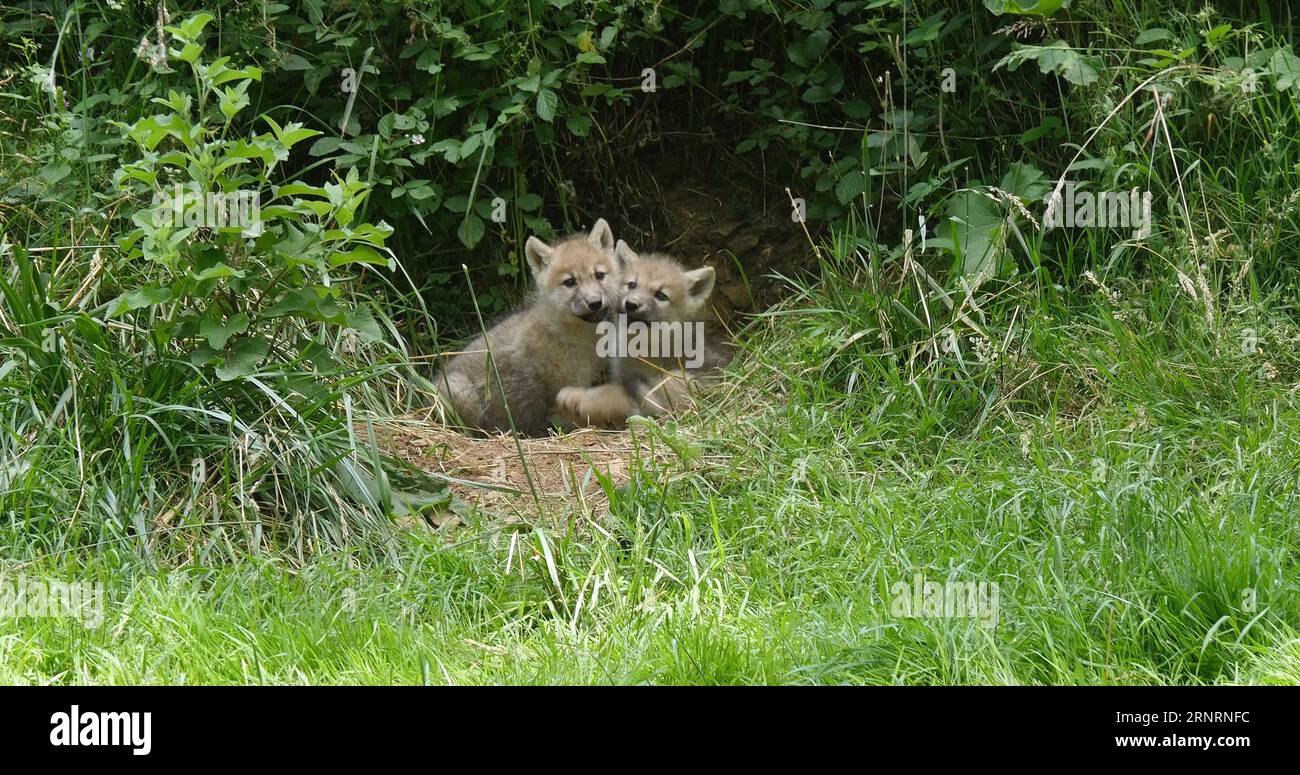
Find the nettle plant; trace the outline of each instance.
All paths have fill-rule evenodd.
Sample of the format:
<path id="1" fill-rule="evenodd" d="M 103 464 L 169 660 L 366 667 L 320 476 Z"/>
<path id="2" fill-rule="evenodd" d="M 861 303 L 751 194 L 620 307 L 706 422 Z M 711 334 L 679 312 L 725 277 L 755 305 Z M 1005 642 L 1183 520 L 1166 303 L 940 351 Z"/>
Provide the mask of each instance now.
<path id="1" fill-rule="evenodd" d="M 248 87 L 262 76 L 258 67 L 234 68 L 226 56 L 205 63 L 200 35 L 213 16 L 202 12 L 177 25 L 162 28 L 172 38 L 166 62 L 187 65 L 193 76 L 193 91 L 169 90 L 167 97 L 152 99 L 163 111 L 118 127 L 141 151 L 140 159 L 122 165 L 113 176 L 116 187 L 136 195 L 141 204 L 131 217 L 135 228 L 117 241 L 124 266 L 142 266 L 140 285 L 119 295 L 108 307 L 109 317 L 130 316 L 150 333 L 155 350 L 181 353 L 205 375 L 227 382 L 255 375 L 269 360 L 284 366 L 310 366 L 320 374 L 337 368 L 337 361 L 323 343 L 323 327 L 367 342 L 382 335 L 369 312 L 351 307 L 343 289 L 357 265 L 393 266 L 391 254 L 383 247 L 392 227 L 357 221 L 370 189 L 353 168 L 323 187 L 298 181 L 272 182 L 294 145 L 322 133 L 293 122 L 282 125 L 266 114 L 258 117 L 270 131 L 250 136 L 234 136 L 231 130 L 239 113 L 249 106 Z"/>

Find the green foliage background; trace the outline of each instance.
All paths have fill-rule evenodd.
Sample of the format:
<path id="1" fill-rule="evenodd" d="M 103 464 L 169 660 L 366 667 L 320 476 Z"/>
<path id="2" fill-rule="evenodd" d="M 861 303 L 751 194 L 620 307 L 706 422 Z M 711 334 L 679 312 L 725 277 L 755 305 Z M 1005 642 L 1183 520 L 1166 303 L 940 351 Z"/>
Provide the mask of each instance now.
<path id="1" fill-rule="evenodd" d="M 1016 175 L 1012 193 L 1033 198 L 1072 161 L 1101 187 L 1114 189 L 1173 175 L 1165 158 L 1134 159 L 1144 129 L 1123 115 L 1094 137 L 1079 167 L 1073 152 L 1132 88 L 1144 80 L 1172 101 L 1165 112 L 1194 134 L 1180 138 L 1192 153 L 1212 153 L 1234 142 L 1234 120 L 1250 101 L 1284 115 L 1300 60 L 1265 29 L 1283 33 L 1292 20 L 1284 5 L 1249 4 L 1254 25 L 1206 11 L 1115 17 L 1104 2 L 1040 4 L 1029 12 L 1004 2 L 904 3 L 900 0 L 665 2 L 331 2 L 312 0 L 300 3 L 236 2 L 209 9 L 217 18 L 202 40 L 209 52 L 261 71 L 246 91 L 250 105 L 230 126 L 234 134 L 265 131 L 262 115 L 322 133 L 283 161 L 288 174 L 318 184 L 352 167 L 375 189 L 365 213 L 396 228 L 391 246 L 434 302 L 454 308 L 463 295 L 462 261 L 475 268 L 489 309 L 501 309 L 525 284 L 515 247 L 531 232 L 549 237 L 612 214 L 630 234 L 639 226 L 638 209 L 657 206 L 656 172 L 666 158 L 682 160 L 724 182 L 744 170 L 768 191 L 806 197 L 810 224 L 823 229 L 862 201 L 871 237 L 897 246 L 907 213 L 927 213 L 932 229 L 958 210 L 994 218 L 968 191 Z M 1 32 L 34 100 L 53 63 L 54 113 L 46 118 L 54 160 L 8 189 L 13 201 L 44 201 L 77 182 L 113 199 L 103 182 L 123 138 L 108 120 L 128 122 L 151 114 L 150 99 L 190 85 L 185 68 L 151 67 L 135 55 L 142 38 L 156 37 L 158 4 L 126 1 L 118 9 L 102 3 L 18 5 L 7 10 Z M 1292 173 L 1263 166 L 1254 183 L 1259 194 L 1279 190 L 1272 179 Z M 207 8 L 200 2 L 167 5 L 177 20 Z M 977 224 L 953 252 L 989 237 Z M 1256 266 L 1273 268 L 1275 252 L 1261 243 Z M 507 209 L 503 224 L 491 220 L 497 197 Z M 991 256 L 980 256 L 967 273 L 982 272 Z M 1246 78 L 1262 87 L 1242 100 Z M 644 90 L 647 68 L 653 72 L 654 92 Z M 514 280 L 499 293 L 500 277 Z"/>

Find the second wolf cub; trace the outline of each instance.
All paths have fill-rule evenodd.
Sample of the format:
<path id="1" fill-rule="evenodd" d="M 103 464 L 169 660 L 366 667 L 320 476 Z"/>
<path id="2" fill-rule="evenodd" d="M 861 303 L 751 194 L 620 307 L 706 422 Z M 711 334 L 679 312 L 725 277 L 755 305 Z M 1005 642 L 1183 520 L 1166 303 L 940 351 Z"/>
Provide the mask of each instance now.
<path id="1" fill-rule="evenodd" d="M 692 390 L 731 360 L 731 349 L 708 330 L 706 303 L 715 285 L 715 273 L 712 267 L 688 270 L 670 256 L 655 253 L 639 255 L 620 239 L 614 252 L 622 267 L 620 314 L 630 323 L 616 331 L 623 336 L 633 325 L 641 324 L 642 346 L 625 348 L 643 352 L 622 352 L 610 361 L 610 382 L 592 388 L 566 387 L 556 397 L 561 412 L 573 422 L 604 427 L 621 428 L 631 415 L 657 416 L 690 405 Z M 607 335 L 616 333 L 612 323 L 602 323 Z"/>
<path id="2" fill-rule="evenodd" d="M 452 357 L 435 376 L 435 387 L 465 425 L 487 431 L 510 431 L 512 421 L 519 434 L 542 435 L 552 420 L 557 392 L 565 386 L 591 386 L 604 376 L 606 365 L 596 352 L 596 323 L 606 317 L 619 298 L 620 274 L 612 232 L 606 220 L 598 220 L 588 235 L 577 235 L 552 246 L 530 236 L 524 251 L 537 288 L 530 305 L 506 318 L 466 345 L 464 351 Z"/>

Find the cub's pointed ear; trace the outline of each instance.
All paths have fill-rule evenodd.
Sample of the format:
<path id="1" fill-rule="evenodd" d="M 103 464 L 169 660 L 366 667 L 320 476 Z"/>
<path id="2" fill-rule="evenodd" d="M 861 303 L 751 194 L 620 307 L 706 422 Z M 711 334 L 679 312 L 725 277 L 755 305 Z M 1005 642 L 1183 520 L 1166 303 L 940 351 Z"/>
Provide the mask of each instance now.
<path id="1" fill-rule="evenodd" d="M 684 276 L 688 296 L 694 303 L 701 303 L 707 299 L 713 290 L 715 282 L 715 272 L 713 268 L 707 266 L 696 270 L 686 272 Z"/>
<path id="2" fill-rule="evenodd" d="M 615 249 L 615 256 L 621 265 L 625 266 L 629 263 L 639 259 L 639 255 L 623 240 L 618 240 Z"/>
<path id="3" fill-rule="evenodd" d="M 608 255 L 612 255 L 615 247 L 615 241 L 610 227 L 608 222 L 602 218 L 597 220 L 593 226 L 588 238 L 590 243 L 599 250 Z"/>
<path id="4" fill-rule="evenodd" d="M 530 236 L 525 247 L 526 258 L 532 272 L 536 276 L 542 273 L 554 257 L 554 249 L 541 240 L 534 236 Z"/>

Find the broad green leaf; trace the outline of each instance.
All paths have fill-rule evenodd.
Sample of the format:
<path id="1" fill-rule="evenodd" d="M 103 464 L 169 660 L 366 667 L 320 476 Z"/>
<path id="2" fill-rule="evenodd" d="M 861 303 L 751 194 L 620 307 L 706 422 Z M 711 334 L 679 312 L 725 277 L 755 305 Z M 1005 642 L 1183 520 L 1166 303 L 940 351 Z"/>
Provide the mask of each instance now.
<path id="1" fill-rule="evenodd" d="M 1049 45 L 1043 46 L 1032 46 L 1016 44 L 1012 52 L 1004 57 L 994 66 L 995 70 L 1003 66 L 1011 70 L 1015 70 L 1026 61 L 1036 61 L 1042 74 L 1056 73 L 1075 85 L 1084 86 L 1095 82 L 1099 76 L 1095 59 L 1085 57 L 1062 40 L 1058 40 Z"/>
<path id="2" fill-rule="evenodd" d="M 122 294 L 109 305 L 109 317 L 116 317 L 129 311 L 134 311 L 164 303 L 172 298 L 172 292 L 170 288 L 150 285 Z"/>
<path id="3" fill-rule="evenodd" d="M 580 137 L 586 137 L 589 133 L 593 123 L 590 117 L 582 115 L 571 115 L 566 118 L 566 128 L 573 134 Z"/>
<path id="4" fill-rule="evenodd" d="M 329 265 L 335 267 L 350 264 L 367 264 L 381 266 L 388 266 L 388 259 L 372 248 L 367 246 L 358 246 L 349 251 L 332 255 L 329 259 Z"/>
<path id="5" fill-rule="evenodd" d="M 865 185 L 865 177 L 861 169 L 854 169 L 841 177 L 835 187 L 836 197 L 840 204 L 845 205 L 863 192 Z"/>
<path id="6" fill-rule="evenodd" d="M 214 265 L 192 275 L 196 280 L 203 281 L 211 279 L 225 278 L 230 277 L 244 278 L 247 274 L 242 270 L 236 269 L 229 266 L 224 262 L 219 262 Z"/>
<path id="7" fill-rule="evenodd" d="M 1044 173 L 1040 169 L 1030 164 L 1017 162 L 1011 164 L 999 184 L 999 188 L 1019 197 L 1027 202 L 1036 202 L 1042 199 L 1051 188 L 1051 184 L 1047 181 Z"/>
<path id="8" fill-rule="evenodd" d="M 284 126 L 283 130 L 276 132 L 277 138 L 286 148 L 290 148 L 303 140 L 323 134 L 318 130 L 306 128 L 299 122 L 290 122 Z"/>
<path id="9" fill-rule="evenodd" d="M 980 191 L 962 190 L 949 199 L 947 205 L 947 219 L 938 234 L 951 240 L 950 248 L 961 261 L 961 272 L 974 287 L 997 274 L 999 269 L 1008 266 L 1003 260 L 1004 247 L 1002 237 L 1004 228 L 1004 217 L 1000 206 Z"/>
<path id="10" fill-rule="evenodd" d="M 187 63 L 192 64 L 196 61 L 203 50 L 202 46 L 196 43 L 191 42 L 186 44 L 179 54 L 177 54 L 177 58 Z"/>
<path id="11" fill-rule="evenodd" d="M 196 41 L 202 30 L 215 18 L 211 13 L 200 12 L 182 22 L 178 25 L 168 25 L 164 29 L 186 42 Z"/>
<path id="12" fill-rule="evenodd" d="M 226 69 L 212 78 L 212 84 L 215 88 L 221 86 L 228 82 L 240 79 L 244 79 L 260 81 L 262 74 L 262 70 L 254 66 L 249 66 L 241 69 Z"/>
<path id="13" fill-rule="evenodd" d="M 464 245 L 471 248 L 477 245 L 484 235 L 486 230 L 484 222 L 477 216 L 471 213 L 465 217 L 457 231 L 457 236 Z"/>
<path id="14" fill-rule="evenodd" d="M 431 513 L 435 514 L 440 513 L 451 506 L 453 496 L 449 489 L 442 489 L 437 491 L 429 491 L 423 490 L 414 492 L 394 490 L 389 494 L 393 517 L 423 517 Z"/>
<path id="15" fill-rule="evenodd" d="M 1300 58 L 1296 57 L 1289 48 L 1279 48 L 1274 54 L 1270 61 L 1269 67 L 1276 80 L 1277 91 L 1285 91 L 1296 87 L 1300 82 Z"/>
<path id="16" fill-rule="evenodd" d="M 263 338 L 242 338 L 236 342 L 232 348 L 222 353 L 224 363 L 216 369 L 216 376 L 223 381 L 228 381 L 248 376 L 256 372 L 258 366 L 269 352 L 269 343 Z"/>
<path id="17" fill-rule="evenodd" d="M 338 150 L 341 144 L 341 139 L 334 137 L 326 136 L 318 140 L 309 148 L 308 153 L 310 156 L 317 157 L 326 155 Z"/>
<path id="18" fill-rule="evenodd" d="M 830 100 L 834 96 L 825 86 L 818 84 L 810 87 L 803 92 L 801 99 L 810 104 L 821 104 Z"/>
<path id="19" fill-rule="evenodd" d="M 368 309 L 361 307 L 347 312 L 347 327 L 357 330 L 362 341 L 369 343 L 383 339 L 383 330 Z"/>
<path id="20" fill-rule="evenodd" d="M 273 188 L 275 198 L 298 196 L 314 196 L 323 198 L 327 195 L 325 189 L 320 187 L 311 185 L 300 181 L 297 181 Z"/>
<path id="21" fill-rule="evenodd" d="M 205 317 L 200 324 L 200 333 L 214 350 L 224 350 L 229 339 L 237 335 L 245 333 L 248 329 L 250 320 L 247 315 L 242 312 L 232 316 L 224 323 Z"/>
<path id="22" fill-rule="evenodd" d="M 1063 125 L 1061 120 L 1058 116 L 1050 115 L 1045 117 L 1040 125 L 1025 132 L 1018 138 L 1018 142 L 1022 145 L 1027 145 L 1047 135 L 1057 133 Z"/>
<path id="23" fill-rule="evenodd" d="M 1156 27 L 1144 31 L 1135 38 L 1134 44 L 1139 46 L 1161 40 L 1169 40 L 1174 38 L 1173 33 L 1168 29 Z"/>
<path id="24" fill-rule="evenodd" d="M 1068 3 L 1064 0 L 984 0 L 985 7 L 996 15 L 1001 15 L 1005 13 L 1020 15 L 1048 16 L 1054 13 L 1064 5 L 1068 7 Z"/>
<path id="25" fill-rule="evenodd" d="M 548 123 L 553 121 L 558 107 L 558 96 L 555 92 L 548 89 L 544 89 L 538 92 L 536 103 L 537 116 Z"/>
<path id="26" fill-rule="evenodd" d="M 249 105 L 250 101 L 246 93 L 247 81 L 240 84 L 243 88 L 224 88 L 219 101 L 219 109 L 229 122 L 238 112 Z"/>

